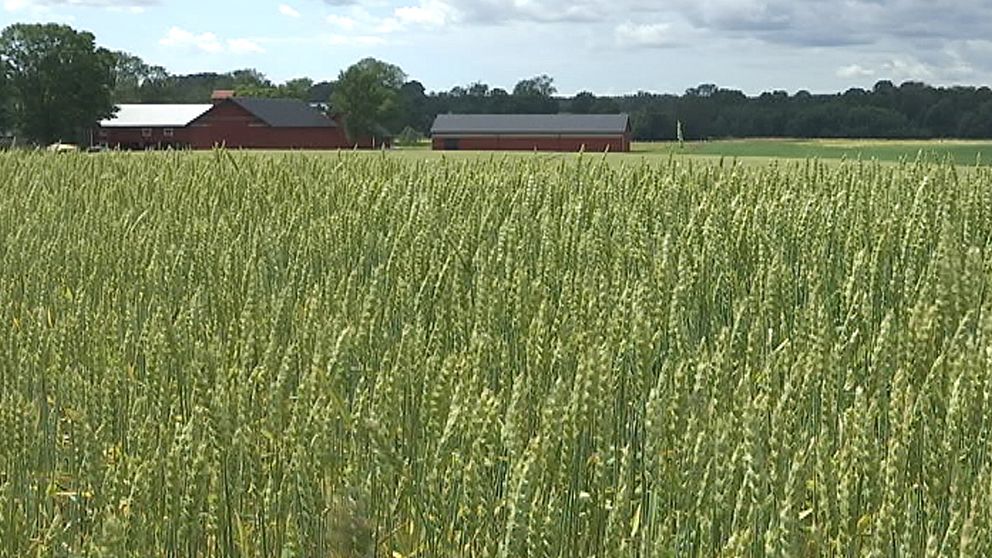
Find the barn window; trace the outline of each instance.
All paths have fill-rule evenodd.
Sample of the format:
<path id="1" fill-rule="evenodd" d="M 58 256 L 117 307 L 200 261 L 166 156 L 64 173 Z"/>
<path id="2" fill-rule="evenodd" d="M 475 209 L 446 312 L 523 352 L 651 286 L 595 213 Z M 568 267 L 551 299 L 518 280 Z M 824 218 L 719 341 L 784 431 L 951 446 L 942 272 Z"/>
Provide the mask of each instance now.
<path id="1" fill-rule="evenodd" d="M 163 129 L 163 136 L 169 138 L 173 137 L 174 135 L 174 129 L 172 128 L 167 128 Z"/>
<path id="2" fill-rule="evenodd" d="M 142 128 L 141 133 L 142 137 L 146 138 L 150 138 L 152 135 L 152 129 L 150 128 Z"/>

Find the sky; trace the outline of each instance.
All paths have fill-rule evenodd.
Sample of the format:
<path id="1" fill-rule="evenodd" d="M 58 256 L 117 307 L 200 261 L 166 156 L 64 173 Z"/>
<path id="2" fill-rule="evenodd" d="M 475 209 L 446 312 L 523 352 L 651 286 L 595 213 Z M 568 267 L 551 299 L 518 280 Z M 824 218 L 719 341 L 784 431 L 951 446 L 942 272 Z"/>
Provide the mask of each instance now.
<path id="1" fill-rule="evenodd" d="M 347 66 L 369 55 L 396 64 L 432 91 L 480 81 L 510 90 L 517 81 L 544 73 L 553 77 L 559 93 L 570 95 L 586 89 L 600 95 L 640 92 L 680 93 L 703 82 L 740 90 L 752 95 L 771 90 L 833 92 L 855 87 L 870 88 L 877 80 L 915 80 L 937 85 L 984 85 L 992 82 L 992 2 L 986 0 L 275 0 L 1 0 L 0 27 L 19 22 L 59 22 L 94 33 L 100 46 L 130 52 L 175 74 L 257 68 L 275 82 L 306 76 L 318 81 L 333 79 Z"/>

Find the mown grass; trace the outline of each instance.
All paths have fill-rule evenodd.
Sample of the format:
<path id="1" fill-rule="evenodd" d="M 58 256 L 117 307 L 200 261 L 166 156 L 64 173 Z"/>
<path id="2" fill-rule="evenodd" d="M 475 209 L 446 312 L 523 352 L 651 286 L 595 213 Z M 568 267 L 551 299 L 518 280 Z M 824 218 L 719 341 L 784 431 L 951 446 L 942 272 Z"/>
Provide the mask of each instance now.
<path id="1" fill-rule="evenodd" d="M 816 159 L 833 164 L 842 160 L 859 161 L 877 161 L 885 163 L 912 162 L 920 158 L 934 162 L 948 162 L 961 167 L 985 166 L 992 163 L 992 142 L 956 140 L 855 140 L 744 139 L 740 140 L 719 140 L 700 142 L 687 142 L 681 146 L 675 142 L 635 142 L 630 153 L 605 154 L 605 159 L 614 166 L 643 162 L 651 164 L 663 164 L 670 158 L 711 162 L 739 160 L 745 164 L 763 166 L 775 161 L 803 161 L 807 159 Z M 460 151 L 435 152 L 430 150 L 429 144 L 423 143 L 418 145 L 398 147 L 388 152 L 390 157 L 412 160 L 437 160 L 443 158 L 458 160 L 485 160 L 495 158 L 517 159 L 525 157 L 573 161 L 578 155 L 573 153 L 528 152 Z"/>
<path id="2" fill-rule="evenodd" d="M 922 157 L 937 161 L 948 160 L 959 166 L 989 165 L 992 160 L 992 142 L 951 140 L 913 141 L 871 140 L 799 140 L 777 139 L 749 139 L 745 140 L 723 140 L 703 142 L 688 142 L 681 147 L 675 143 L 635 143 L 634 153 L 665 155 L 673 153 L 685 156 L 699 156 L 737 158 L 783 159 L 800 159 L 815 158 L 825 160 L 837 160 L 841 159 L 891 162 L 912 161 Z"/>
<path id="3" fill-rule="evenodd" d="M 992 171 L 921 162 L 910 164 L 707 165 L 674 158 L 662 164 L 604 164 L 602 157 L 416 161 L 387 156 L 217 153 L 0 156 L 0 556 L 846 556 L 992 555 L 992 301 Z"/>

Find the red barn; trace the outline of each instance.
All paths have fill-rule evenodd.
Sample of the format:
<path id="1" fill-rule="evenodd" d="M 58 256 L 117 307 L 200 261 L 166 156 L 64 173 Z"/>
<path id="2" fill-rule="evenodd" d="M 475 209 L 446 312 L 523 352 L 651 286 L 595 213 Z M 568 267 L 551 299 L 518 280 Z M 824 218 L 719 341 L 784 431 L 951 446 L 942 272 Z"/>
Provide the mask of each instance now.
<path id="1" fill-rule="evenodd" d="M 607 151 L 626 152 L 630 150 L 631 136 L 629 117 L 625 114 L 591 115 L 569 114 L 539 115 L 511 114 L 438 114 L 431 130 L 433 150 L 495 150 L 584 151 L 597 152 Z"/>
<path id="2" fill-rule="evenodd" d="M 193 147 L 200 148 L 222 145 L 233 148 L 297 149 L 332 149 L 352 147 L 343 129 L 336 121 L 301 101 L 292 99 L 269 99 L 232 97 L 218 102 L 208 111 L 191 122 L 188 127 Z"/>
<path id="3" fill-rule="evenodd" d="M 102 121 L 97 128 L 94 143 L 123 148 L 153 148 L 170 147 L 206 149 L 221 145 L 234 148 L 293 149 L 333 149 L 354 147 L 337 121 L 300 100 L 221 97 L 210 105 L 121 105 L 115 117 Z M 363 140 L 361 147 L 370 146 L 371 140 Z"/>
<path id="4" fill-rule="evenodd" d="M 174 147 L 179 148 L 192 147 L 188 126 L 194 120 L 214 107 L 210 104 L 124 104 L 118 106 L 116 114 L 112 118 L 101 121 L 94 133 L 92 144 L 128 149 L 140 149 Z"/>

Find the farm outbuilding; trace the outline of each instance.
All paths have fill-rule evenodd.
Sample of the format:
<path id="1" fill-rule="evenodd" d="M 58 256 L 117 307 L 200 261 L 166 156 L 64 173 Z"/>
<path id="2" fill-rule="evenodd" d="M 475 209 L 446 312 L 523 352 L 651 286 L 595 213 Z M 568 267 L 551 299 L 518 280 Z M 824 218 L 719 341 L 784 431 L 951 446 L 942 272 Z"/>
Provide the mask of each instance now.
<path id="1" fill-rule="evenodd" d="M 431 130 L 433 150 L 497 150 L 584 151 L 597 152 L 607 151 L 626 152 L 630 150 L 631 134 L 629 116 L 625 114 L 588 115 L 575 114 L 532 115 L 528 114 L 445 114 L 437 116 Z"/>
<path id="2" fill-rule="evenodd" d="M 161 105 L 145 104 L 120 105 L 114 117 L 101 121 L 95 133 L 94 143 L 108 146 L 135 149 L 174 147 L 179 148 L 206 149 L 221 146 L 237 148 L 290 149 L 333 149 L 355 147 L 337 120 L 301 101 L 293 99 L 238 98 L 219 92 L 212 104 Z M 366 139 L 360 142 L 360 147 L 371 146 L 373 141 Z"/>
<path id="3" fill-rule="evenodd" d="M 113 117 L 100 122 L 94 134 L 93 144 L 130 149 L 141 149 L 155 147 L 191 147 L 191 140 L 188 127 L 191 122 L 214 107 L 210 104 L 123 104 L 117 106 L 117 111 Z"/>
<path id="4" fill-rule="evenodd" d="M 271 99 L 231 97 L 218 102 L 208 111 L 190 123 L 189 128 L 193 146 L 199 148 L 220 145 L 236 148 L 298 149 L 330 149 L 350 147 L 346 134 L 336 121 L 301 101 L 293 99 Z"/>

